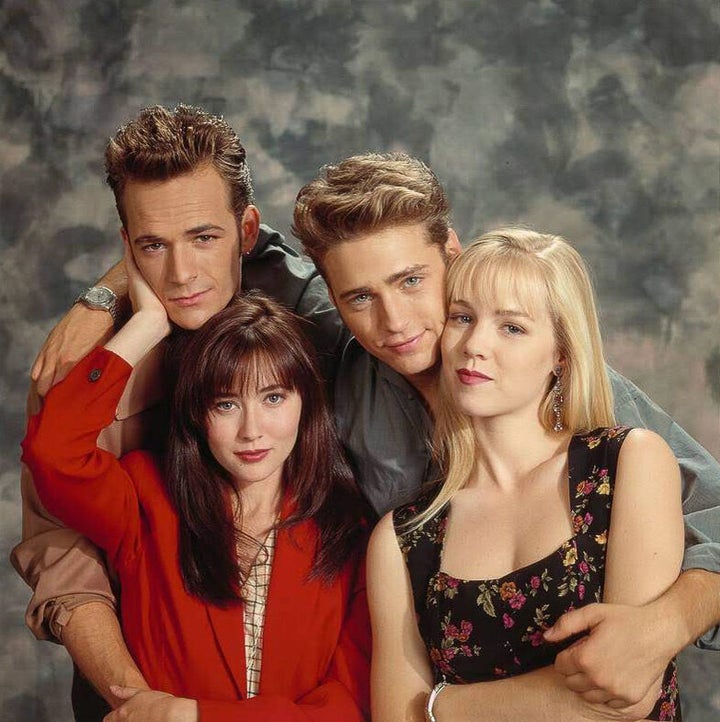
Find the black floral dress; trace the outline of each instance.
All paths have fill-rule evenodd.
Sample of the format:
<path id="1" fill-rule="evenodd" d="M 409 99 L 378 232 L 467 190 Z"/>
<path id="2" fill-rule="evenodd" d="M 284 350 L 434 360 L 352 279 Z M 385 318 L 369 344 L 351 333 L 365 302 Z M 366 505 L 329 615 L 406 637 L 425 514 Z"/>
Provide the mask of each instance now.
<path id="1" fill-rule="evenodd" d="M 439 570 L 449 505 L 419 528 L 406 534 L 401 525 L 429 506 L 435 491 L 393 511 L 395 529 L 410 575 L 419 630 L 429 652 L 436 679 L 456 683 L 487 681 L 531 671 L 553 663 L 556 655 L 576 639 L 559 644 L 546 643 L 541 634 L 565 612 L 602 599 L 607 541 L 615 475 L 619 450 L 630 428 L 616 427 L 573 437 L 569 446 L 568 471 L 574 535 L 548 556 L 498 579 L 460 580 Z M 666 670 L 661 695 L 648 719 L 681 721 L 675 661 Z"/>

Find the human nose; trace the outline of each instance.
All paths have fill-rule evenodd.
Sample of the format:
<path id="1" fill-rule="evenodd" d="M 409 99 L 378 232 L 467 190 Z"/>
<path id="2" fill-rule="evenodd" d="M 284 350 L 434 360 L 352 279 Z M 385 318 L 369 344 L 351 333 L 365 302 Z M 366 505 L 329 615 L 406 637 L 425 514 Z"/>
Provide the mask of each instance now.
<path id="1" fill-rule="evenodd" d="M 471 357 L 477 356 L 484 358 L 488 355 L 489 349 L 489 336 L 487 328 L 483 324 L 477 323 L 467 329 L 464 336 L 463 343 L 463 352 L 466 356 Z"/>
<path id="2" fill-rule="evenodd" d="M 402 303 L 399 299 L 381 299 L 377 306 L 378 310 L 378 325 L 390 333 L 400 333 L 406 328 L 408 323 L 406 311 Z"/>
<path id="3" fill-rule="evenodd" d="M 245 441 L 252 441 L 262 436 L 259 412 L 250 405 L 246 405 L 243 411 L 238 433 L 239 438 Z"/>
<path id="4" fill-rule="evenodd" d="M 169 278 L 171 282 L 180 285 L 186 284 L 194 280 L 197 276 L 197 270 L 194 251 L 190 248 L 176 247 L 172 249 L 169 258 Z"/>

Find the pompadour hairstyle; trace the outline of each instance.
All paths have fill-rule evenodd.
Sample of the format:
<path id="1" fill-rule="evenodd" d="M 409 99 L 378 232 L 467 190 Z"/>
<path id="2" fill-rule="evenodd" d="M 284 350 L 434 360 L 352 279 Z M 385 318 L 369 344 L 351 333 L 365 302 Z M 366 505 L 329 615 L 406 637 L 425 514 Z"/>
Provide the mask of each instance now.
<path id="1" fill-rule="evenodd" d="M 245 208 L 253 201 L 253 189 L 245 151 L 236 133 L 223 118 L 208 113 L 202 109 L 182 104 L 171 110 L 159 105 L 145 108 L 132 120 L 118 129 L 115 135 L 108 143 L 105 153 L 105 165 L 107 181 L 114 194 L 119 215 L 124 225 L 127 221 L 123 205 L 123 192 L 128 181 L 163 181 L 191 172 L 205 165 L 211 165 L 228 184 L 230 206 L 239 222 Z"/>
<path id="2" fill-rule="evenodd" d="M 306 253 L 322 273 L 324 256 L 334 245 L 354 239 L 361 234 L 382 230 L 392 225 L 425 223 L 429 243 L 437 244 L 444 250 L 449 228 L 449 205 L 443 189 L 434 173 L 421 161 L 402 153 L 375 154 L 367 153 L 350 157 L 335 165 L 324 165 L 319 176 L 301 189 L 296 200 L 292 228 L 293 233 L 301 242 Z"/>

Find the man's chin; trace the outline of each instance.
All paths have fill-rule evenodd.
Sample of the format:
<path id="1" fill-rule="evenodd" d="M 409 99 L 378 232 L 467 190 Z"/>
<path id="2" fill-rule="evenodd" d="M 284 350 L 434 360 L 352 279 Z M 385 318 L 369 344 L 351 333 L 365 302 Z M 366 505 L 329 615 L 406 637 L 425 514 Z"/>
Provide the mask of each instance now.
<path id="1" fill-rule="evenodd" d="M 184 330 L 193 331 L 202 327 L 216 312 L 210 312 L 206 310 L 196 309 L 187 309 L 180 312 L 176 311 L 168 314 L 170 320 L 173 325 Z"/>
<path id="2" fill-rule="evenodd" d="M 422 354 L 412 355 L 414 356 L 402 357 L 392 356 L 381 359 L 396 372 L 406 378 L 409 378 L 426 374 L 435 371 L 438 367 L 438 361 L 434 355 Z"/>

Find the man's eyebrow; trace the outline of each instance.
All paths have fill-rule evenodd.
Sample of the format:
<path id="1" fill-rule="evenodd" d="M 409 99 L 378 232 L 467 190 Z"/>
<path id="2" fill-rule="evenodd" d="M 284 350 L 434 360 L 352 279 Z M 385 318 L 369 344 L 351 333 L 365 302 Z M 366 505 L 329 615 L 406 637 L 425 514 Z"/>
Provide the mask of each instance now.
<path id="1" fill-rule="evenodd" d="M 428 264 L 414 264 L 394 273 L 384 279 L 383 283 L 391 285 L 408 276 L 421 273 L 428 268 Z M 373 293 L 369 286 L 361 286 L 346 291 L 337 296 L 341 300 L 346 300 L 357 295 Z"/>
<path id="2" fill-rule="evenodd" d="M 364 286 L 363 287 L 359 287 L 348 290 L 340 294 L 339 299 L 342 300 L 347 300 L 354 296 L 363 294 L 367 294 L 371 293 L 370 287 Z"/>
<path id="3" fill-rule="evenodd" d="M 385 283 L 392 284 L 406 277 L 423 272 L 428 269 L 428 264 L 414 264 L 416 265 L 409 266 L 385 278 Z"/>
<path id="4" fill-rule="evenodd" d="M 161 237 L 149 234 L 147 235 L 139 236 L 133 239 L 132 242 L 133 244 L 152 243 L 162 241 Z"/>
<path id="5" fill-rule="evenodd" d="M 209 231 L 219 231 L 224 232 L 225 228 L 216 224 L 206 223 L 189 229 L 184 232 L 184 235 L 191 237 L 203 234 Z M 146 234 L 133 239 L 133 244 L 148 243 L 154 243 L 164 240 L 162 237 L 151 234 Z"/>
<path id="6" fill-rule="evenodd" d="M 193 228 L 189 229 L 185 231 L 184 235 L 189 236 L 194 236 L 199 235 L 208 231 L 216 230 L 217 231 L 225 231 L 224 227 L 214 224 L 208 223 L 206 224 L 202 224 Z"/>

